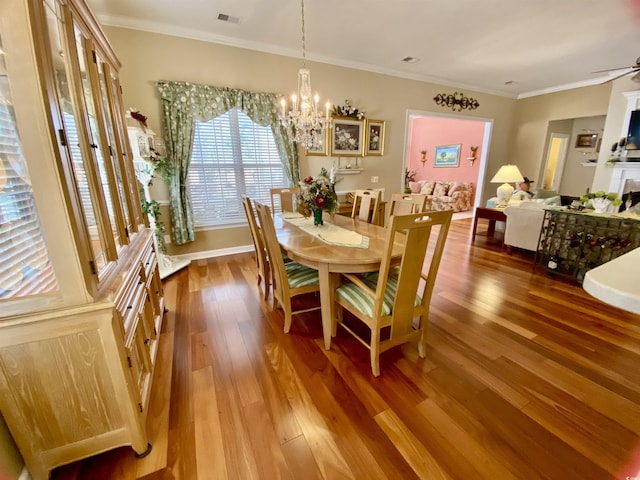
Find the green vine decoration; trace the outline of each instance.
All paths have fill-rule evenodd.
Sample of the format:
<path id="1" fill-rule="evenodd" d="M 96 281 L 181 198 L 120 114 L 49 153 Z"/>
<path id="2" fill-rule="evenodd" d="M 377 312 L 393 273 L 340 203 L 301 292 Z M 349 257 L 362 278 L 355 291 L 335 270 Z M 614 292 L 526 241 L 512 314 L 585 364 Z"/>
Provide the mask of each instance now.
<path id="1" fill-rule="evenodd" d="M 173 169 L 173 166 L 168 162 L 166 157 L 160 155 L 152 148 L 150 148 L 150 154 L 147 160 L 153 165 L 153 169 L 152 173 L 155 175 L 156 172 L 160 171 L 160 175 L 163 181 L 167 185 L 169 185 L 171 181 Z M 149 183 L 150 187 L 153 183 L 153 179 Z"/>
<path id="2" fill-rule="evenodd" d="M 165 254 L 166 252 L 166 246 L 164 240 L 165 226 L 164 222 L 160 221 L 159 218 L 161 215 L 159 202 L 155 200 L 147 201 L 144 197 L 144 191 L 142 188 L 140 197 L 143 215 L 144 214 L 153 218 L 155 226 L 154 234 L 159 252 Z"/>

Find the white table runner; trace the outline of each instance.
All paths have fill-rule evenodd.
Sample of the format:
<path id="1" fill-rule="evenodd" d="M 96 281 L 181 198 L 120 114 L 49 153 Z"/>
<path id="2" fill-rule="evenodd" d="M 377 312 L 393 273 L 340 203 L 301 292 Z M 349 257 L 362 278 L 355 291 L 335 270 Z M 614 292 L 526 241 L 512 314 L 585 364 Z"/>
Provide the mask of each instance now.
<path id="1" fill-rule="evenodd" d="M 313 216 L 306 218 L 299 213 L 291 212 L 285 212 L 280 214 L 284 220 L 296 226 L 305 232 L 329 244 L 334 245 L 361 248 L 368 248 L 369 244 L 369 238 L 358 233 L 327 222 L 320 226 L 313 225 Z"/>

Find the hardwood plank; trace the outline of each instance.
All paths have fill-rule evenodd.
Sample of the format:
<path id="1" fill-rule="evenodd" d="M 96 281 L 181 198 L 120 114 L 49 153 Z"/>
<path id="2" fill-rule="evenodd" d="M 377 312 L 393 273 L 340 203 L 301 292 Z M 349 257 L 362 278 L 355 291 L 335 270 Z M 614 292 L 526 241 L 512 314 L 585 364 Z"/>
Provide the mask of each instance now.
<path id="1" fill-rule="evenodd" d="M 309 480 L 321 479 L 322 475 L 316 463 L 310 447 L 304 435 L 299 436 L 291 439 L 282 445 L 282 450 L 293 478 Z"/>
<path id="2" fill-rule="evenodd" d="M 248 348 L 248 353 L 251 359 L 257 380 L 260 386 L 262 397 L 280 442 L 283 446 L 290 441 L 301 436 L 302 432 L 284 392 L 279 386 L 276 373 L 273 369 L 266 352 L 262 347 L 266 341 L 268 343 L 273 341 L 273 337 L 266 334 L 258 336 L 255 330 L 244 322 L 240 328 Z"/>
<path id="3" fill-rule="evenodd" d="M 298 422 L 308 442 L 319 469 L 324 478 L 355 478 L 329 431 L 326 423 L 315 407 L 309 393 L 302 387 L 302 383 L 295 370 L 283 351 L 276 344 L 267 345 L 267 351 L 274 368 L 279 374 L 279 380 L 283 389 L 286 393 L 289 402 L 292 406 Z"/>
<path id="4" fill-rule="evenodd" d="M 375 419 L 405 459 L 420 478 L 436 480 L 441 479 L 447 480 L 451 478 L 440 466 L 437 462 L 394 412 L 390 410 L 385 410 L 375 416 Z"/>
<path id="5" fill-rule="evenodd" d="M 426 399 L 417 406 L 418 411 L 422 414 L 447 441 L 452 449 L 457 450 L 461 456 L 466 457 L 480 473 L 482 478 L 492 478 L 504 480 L 511 479 L 515 480 L 520 478 L 518 474 L 510 471 L 492 456 L 490 452 L 486 450 L 482 443 L 477 440 L 466 431 L 451 418 L 446 411 L 442 409 L 431 399 Z"/>
<path id="6" fill-rule="evenodd" d="M 289 469 L 276 433 L 264 403 L 260 401 L 243 407 L 243 412 L 250 430 L 249 440 L 252 446 L 253 452 L 260 478 L 267 478 L 290 479 L 294 478 Z"/>
<path id="7" fill-rule="evenodd" d="M 211 366 L 194 371 L 192 375 L 193 383 L 195 450 L 197 466 L 196 470 L 198 479 L 209 479 L 213 480 L 227 478 L 227 473 L 222 438 L 222 431 L 218 414 L 218 408 Z"/>

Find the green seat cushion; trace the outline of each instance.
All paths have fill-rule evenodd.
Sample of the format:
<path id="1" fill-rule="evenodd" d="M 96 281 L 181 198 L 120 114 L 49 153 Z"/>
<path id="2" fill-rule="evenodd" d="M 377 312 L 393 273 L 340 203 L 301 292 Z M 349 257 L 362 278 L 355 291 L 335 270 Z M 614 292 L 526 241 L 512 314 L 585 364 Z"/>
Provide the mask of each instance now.
<path id="1" fill-rule="evenodd" d="M 288 282 L 290 288 L 298 288 L 306 286 L 319 284 L 318 271 L 314 269 L 305 266 L 293 261 L 285 263 L 285 269 L 287 273 Z"/>
<path id="2" fill-rule="evenodd" d="M 342 299 L 369 317 L 373 317 L 374 298 L 354 283 L 348 283 L 340 286 L 335 293 Z M 382 307 L 382 315 L 386 316 L 391 314 L 398 286 L 398 281 L 397 277 L 392 275 L 388 277 Z M 375 292 L 379 275 L 375 273 L 362 278 L 365 284 Z M 422 300 L 420 296 L 416 295 L 414 305 L 419 306 Z"/>

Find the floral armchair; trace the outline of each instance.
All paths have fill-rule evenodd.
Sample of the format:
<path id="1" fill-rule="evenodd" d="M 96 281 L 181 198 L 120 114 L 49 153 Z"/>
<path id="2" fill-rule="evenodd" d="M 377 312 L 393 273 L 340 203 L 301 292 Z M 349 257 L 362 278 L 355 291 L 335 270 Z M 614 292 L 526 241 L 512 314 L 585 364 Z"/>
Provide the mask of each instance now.
<path id="1" fill-rule="evenodd" d="M 471 209 L 473 188 L 471 182 L 464 182 L 428 181 L 423 180 L 416 182 L 411 182 L 410 186 L 412 193 L 419 193 L 427 195 L 427 204 L 430 204 L 430 209 L 437 211 L 451 209 L 455 212 L 467 211 Z"/>

